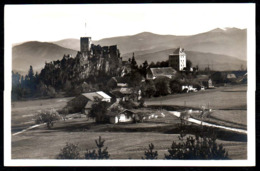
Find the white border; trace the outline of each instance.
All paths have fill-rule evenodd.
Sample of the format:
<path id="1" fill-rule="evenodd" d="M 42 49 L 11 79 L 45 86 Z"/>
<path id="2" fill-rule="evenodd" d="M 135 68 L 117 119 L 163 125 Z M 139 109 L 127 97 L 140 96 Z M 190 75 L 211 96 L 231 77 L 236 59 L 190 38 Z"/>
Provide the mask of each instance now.
<path id="1" fill-rule="evenodd" d="M 9 42 L 8 38 L 11 34 L 6 27 L 6 16 L 5 14 L 5 33 L 4 38 L 5 42 L 4 47 L 5 48 L 4 61 L 5 70 L 4 75 L 4 143 L 4 165 L 7 166 L 255 166 L 256 162 L 255 157 L 255 101 L 255 60 L 256 56 L 255 51 L 255 3 L 248 3 L 247 4 L 243 4 L 247 10 L 246 11 L 248 16 L 251 16 L 248 18 L 247 39 L 247 58 L 248 80 L 247 107 L 248 125 L 248 141 L 247 145 L 248 149 L 247 160 L 216 161 L 190 160 L 148 160 L 106 160 L 102 161 L 98 160 L 42 160 L 33 160 L 27 159 L 25 160 L 11 159 L 11 92 L 11 81 L 12 59 L 12 54 L 11 50 L 13 42 Z M 6 15 L 6 9 L 7 10 L 9 6 L 5 6 L 4 10 Z"/>

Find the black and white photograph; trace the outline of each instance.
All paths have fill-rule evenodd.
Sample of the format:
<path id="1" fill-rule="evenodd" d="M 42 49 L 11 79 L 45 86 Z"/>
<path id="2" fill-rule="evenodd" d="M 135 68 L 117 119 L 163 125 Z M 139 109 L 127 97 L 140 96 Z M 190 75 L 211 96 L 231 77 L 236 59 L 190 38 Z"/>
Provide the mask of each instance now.
<path id="1" fill-rule="evenodd" d="M 255 3 L 205 4 L 201 3 L 171 4 L 79 4 L 5 5 L 4 11 L 5 49 L 5 90 L 4 95 L 5 166 L 160 166 L 255 166 L 255 160 Z"/>

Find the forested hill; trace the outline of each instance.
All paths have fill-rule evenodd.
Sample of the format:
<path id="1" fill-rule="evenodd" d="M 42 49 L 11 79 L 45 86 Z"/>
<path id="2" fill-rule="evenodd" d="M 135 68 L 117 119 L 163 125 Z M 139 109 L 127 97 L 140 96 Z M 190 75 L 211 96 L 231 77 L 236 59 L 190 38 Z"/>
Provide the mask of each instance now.
<path id="1" fill-rule="evenodd" d="M 14 71 L 17 71 L 24 75 L 28 72 L 29 66 L 32 65 L 34 69 L 34 71 L 38 71 L 38 72 L 44 67 L 45 63 L 46 62 L 55 61 L 53 60 L 62 59 L 65 53 L 66 54 L 71 54 L 72 56 L 76 56 L 77 52 L 78 51 L 62 47 L 52 43 L 32 41 L 33 42 L 27 42 L 13 47 L 12 52 L 12 66 Z"/>

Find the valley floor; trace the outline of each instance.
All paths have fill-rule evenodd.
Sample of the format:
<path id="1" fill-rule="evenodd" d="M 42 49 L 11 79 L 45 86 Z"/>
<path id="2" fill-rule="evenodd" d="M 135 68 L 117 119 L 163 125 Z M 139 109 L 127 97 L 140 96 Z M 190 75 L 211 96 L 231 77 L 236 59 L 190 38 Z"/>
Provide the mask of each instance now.
<path id="1" fill-rule="evenodd" d="M 99 125 L 86 118 L 80 118 L 69 120 L 56 122 L 53 128 L 49 130 L 44 126 L 29 130 L 20 134 L 12 136 L 12 159 L 55 159 L 61 148 L 65 146 L 66 142 L 78 144 L 83 155 L 86 149 L 92 150 L 96 148 L 95 141 L 100 135 L 105 141 L 105 146 L 107 146 L 112 159 L 141 159 L 149 144 L 153 142 L 161 160 L 167 154 L 167 150 L 171 145 L 172 141 L 178 141 L 179 132 L 175 132 L 177 125 L 181 121 L 176 117 L 163 110 L 166 115 L 165 118 L 147 120 L 143 123 L 133 124 L 105 124 Z M 145 100 L 148 105 L 175 105 L 183 106 L 185 101 L 186 105 L 197 108 L 201 105 L 206 105 L 210 102 L 209 107 L 215 110 L 210 119 L 213 123 L 217 120 L 221 120 L 219 123 L 224 125 L 228 123 L 232 126 L 240 126 L 246 130 L 247 124 L 246 101 L 246 86 L 234 86 L 230 87 L 222 87 L 197 93 L 170 95 L 163 97 L 149 99 Z M 49 109 L 53 108 L 58 109 L 64 107 L 71 98 L 61 98 L 59 99 L 37 100 L 32 101 L 16 102 L 12 103 L 12 133 L 17 132 L 34 124 L 34 117 L 38 110 Z M 236 139 L 230 140 L 226 136 L 217 140 L 218 143 L 223 143 L 224 148 L 228 150 L 229 155 L 231 159 L 247 159 L 247 141 Z"/>

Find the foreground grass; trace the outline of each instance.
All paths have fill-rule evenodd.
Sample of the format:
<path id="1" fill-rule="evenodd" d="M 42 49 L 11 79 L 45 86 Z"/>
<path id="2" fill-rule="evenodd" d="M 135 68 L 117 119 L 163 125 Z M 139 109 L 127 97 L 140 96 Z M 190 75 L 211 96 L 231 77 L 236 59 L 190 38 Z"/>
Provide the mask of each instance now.
<path id="1" fill-rule="evenodd" d="M 110 124 L 106 124 L 98 125 L 89 120 L 83 119 L 77 119 L 73 120 L 62 121 L 55 123 L 54 129 L 48 130 L 44 126 L 12 137 L 12 159 L 55 159 L 61 148 L 65 146 L 66 142 L 78 144 L 81 149 L 81 153 L 84 154 L 86 149 L 91 150 L 96 148 L 94 140 L 100 136 L 106 140 L 105 144 L 108 148 L 109 154 L 111 155 L 111 159 L 140 159 L 144 154 L 144 152 L 147 148 L 148 144 L 153 143 L 159 155 L 158 158 L 163 159 L 165 154 L 170 146 L 173 140 L 179 142 L 178 138 L 179 134 L 172 131 L 176 129 L 176 124 L 172 123 L 158 123 L 150 121 L 148 122 L 137 124 L 114 125 Z M 217 140 L 217 143 L 223 143 L 224 147 L 228 150 L 230 159 L 247 159 L 247 142 L 224 140 Z M 139 132 L 132 132 L 137 131 Z"/>
<path id="2" fill-rule="evenodd" d="M 74 143 L 79 145 L 82 150 L 83 155 L 86 149 L 92 150 L 96 148 L 94 141 L 99 136 L 106 140 L 105 144 L 108 148 L 109 154 L 111 155 L 111 159 L 140 159 L 146 149 L 149 143 L 153 143 L 155 146 L 155 150 L 157 150 L 159 155 L 158 158 L 162 159 L 170 146 L 173 140 L 178 142 L 178 135 L 174 134 L 165 134 L 149 132 L 127 133 L 123 132 L 62 132 L 50 131 L 44 131 L 36 130 L 38 131 L 28 132 L 24 134 L 12 137 L 12 159 L 55 159 L 61 148 L 65 146 L 66 142 Z M 235 159 L 246 159 L 247 150 L 245 142 L 241 142 L 219 141 L 218 139 L 217 143 L 223 143 L 224 147 L 228 150 L 230 158 Z"/>

